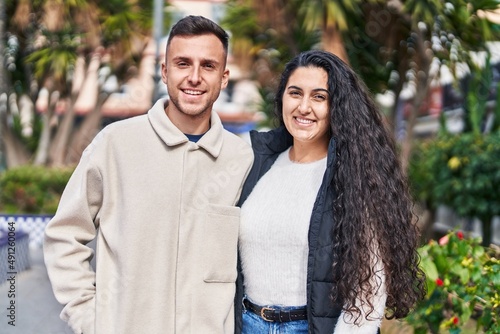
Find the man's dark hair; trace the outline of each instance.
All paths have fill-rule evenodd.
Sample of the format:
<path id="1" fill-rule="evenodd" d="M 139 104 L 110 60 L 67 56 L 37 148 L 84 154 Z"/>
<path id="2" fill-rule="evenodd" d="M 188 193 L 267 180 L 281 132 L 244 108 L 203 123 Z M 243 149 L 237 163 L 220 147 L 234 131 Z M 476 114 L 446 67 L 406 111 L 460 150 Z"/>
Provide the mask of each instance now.
<path id="1" fill-rule="evenodd" d="M 223 46 L 226 56 L 228 53 L 228 47 L 229 37 L 225 30 L 218 25 L 214 22 L 202 16 L 189 15 L 183 18 L 173 25 L 170 32 L 167 43 L 167 50 L 173 37 L 178 36 L 195 36 L 211 34 L 215 35 L 221 42 Z"/>

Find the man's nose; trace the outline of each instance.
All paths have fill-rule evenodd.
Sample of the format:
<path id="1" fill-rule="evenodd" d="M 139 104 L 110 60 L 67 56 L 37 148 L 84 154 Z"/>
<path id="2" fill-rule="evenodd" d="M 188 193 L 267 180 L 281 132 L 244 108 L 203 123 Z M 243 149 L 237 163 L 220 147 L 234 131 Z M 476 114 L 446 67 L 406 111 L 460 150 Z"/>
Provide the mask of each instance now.
<path id="1" fill-rule="evenodd" d="M 193 84 L 199 84 L 201 80 L 200 69 L 198 66 L 193 66 L 192 69 L 189 74 L 188 80 Z"/>

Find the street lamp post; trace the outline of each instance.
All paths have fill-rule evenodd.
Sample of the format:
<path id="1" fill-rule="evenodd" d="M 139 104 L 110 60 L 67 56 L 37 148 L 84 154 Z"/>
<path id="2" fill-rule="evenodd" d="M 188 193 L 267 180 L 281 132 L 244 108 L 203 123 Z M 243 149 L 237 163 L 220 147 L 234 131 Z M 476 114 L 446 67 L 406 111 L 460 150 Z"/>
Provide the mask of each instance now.
<path id="1" fill-rule="evenodd" d="M 160 52 L 160 44 L 163 33 L 163 20 L 164 4 L 164 0 L 153 0 L 154 2 L 153 32 L 153 37 L 155 41 L 156 45 L 155 60 L 155 71 L 153 77 L 154 82 L 153 103 L 158 99 L 159 84 L 160 78 L 160 58 L 159 60 Z"/>
<path id="2" fill-rule="evenodd" d="M 4 118 L 6 114 L 7 110 L 7 93 L 6 82 L 5 78 L 6 76 L 4 63 L 4 50 L 5 42 L 4 38 L 5 34 L 5 21 L 6 17 L 5 12 L 5 8 L 6 4 L 4 0 L 0 0 L 0 78 L 2 78 L 0 81 L 0 172 L 6 169 L 3 142 L 3 126 Z"/>

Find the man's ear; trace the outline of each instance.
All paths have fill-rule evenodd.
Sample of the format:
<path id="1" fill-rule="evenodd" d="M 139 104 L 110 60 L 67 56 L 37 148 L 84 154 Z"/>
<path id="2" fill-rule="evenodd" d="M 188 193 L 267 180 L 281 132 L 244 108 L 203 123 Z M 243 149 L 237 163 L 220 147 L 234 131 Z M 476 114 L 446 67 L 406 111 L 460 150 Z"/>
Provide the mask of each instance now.
<path id="1" fill-rule="evenodd" d="M 225 89 L 227 86 L 229 78 L 230 70 L 226 68 L 224 71 L 222 78 L 221 85 L 221 89 Z"/>
<path id="2" fill-rule="evenodd" d="M 167 68 L 166 63 L 164 60 L 161 65 L 161 76 L 163 83 L 167 84 Z"/>

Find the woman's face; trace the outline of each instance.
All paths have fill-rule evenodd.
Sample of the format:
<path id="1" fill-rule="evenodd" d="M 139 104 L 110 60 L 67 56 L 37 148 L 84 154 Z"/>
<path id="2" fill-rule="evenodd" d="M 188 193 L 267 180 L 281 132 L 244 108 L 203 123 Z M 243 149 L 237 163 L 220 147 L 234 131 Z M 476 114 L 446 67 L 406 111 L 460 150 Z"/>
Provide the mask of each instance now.
<path id="1" fill-rule="evenodd" d="M 329 94 L 327 84 L 327 72 L 321 68 L 315 67 L 298 67 L 290 76 L 283 95 L 283 118 L 285 126 L 294 139 L 294 142 L 299 142 L 303 144 L 313 144 L 328 145 L 329 137 Z"/>

